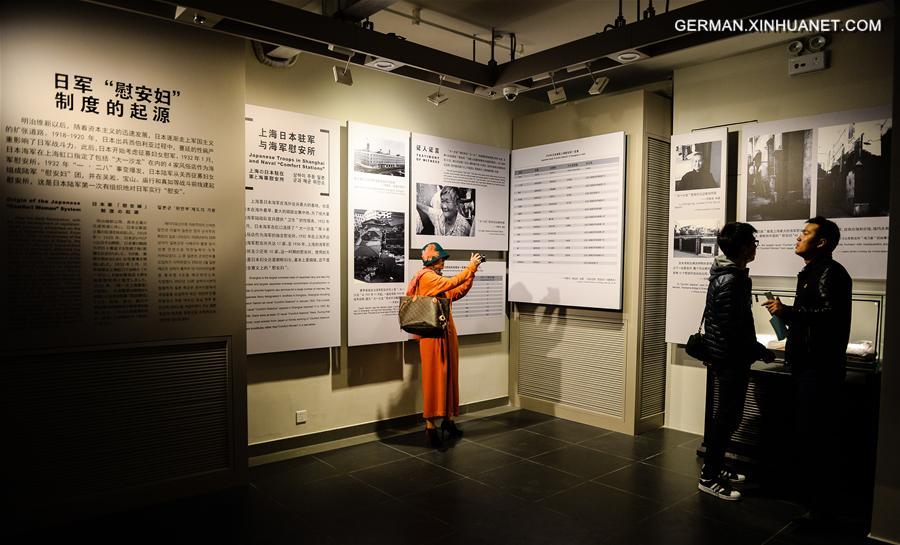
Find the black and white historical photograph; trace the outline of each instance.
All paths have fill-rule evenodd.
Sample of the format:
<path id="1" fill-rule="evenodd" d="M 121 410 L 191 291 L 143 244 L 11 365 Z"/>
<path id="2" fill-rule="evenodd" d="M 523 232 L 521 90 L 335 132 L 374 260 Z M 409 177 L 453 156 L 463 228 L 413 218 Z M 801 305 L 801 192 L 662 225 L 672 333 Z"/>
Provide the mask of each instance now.
<path id="1" fill-rule="evenodd" d="M 811 191 L 814 174 L 813 149 L 813 132 L 811 129 L 750 136 L 746 142 L 745 169 L 747 180 L 747 221 L 763 221 L 805 219 L 810 217 Z"/>
<path id="2" fill-rule="evenodd" d="M 846 218 L 884 216 L 889 215 L 889 191 L 892 127 L 891 119 L 883 119 L 818 128 L 818 154 L 816 213 L 831 218 Z"/>
<path id="3" fill-rule="evenodd" d="M 676 222 L 674 227 L 673 258 L 682 258 L 714 257 L 718 253 L 717 236 L 720 225 L 716 219 L 691 219 Z"/>
<path id="4" fill-rule="evenodd" d="M 466 236 L 470 237 L 475 235 L 475 216 L 476 212 L 475 189 L 455 186 L 417 183 L 416 188 L 416 234 L 442 236 Z"/>
<path id="5" fill-rule="evenodd" d="M 405 243 L 405 214 L 401 212 L 364 209 L 354 209 L 354 279 L 369 283 L 404 283 Z"/>
<path id="6" fill-rule="evenodd" d="M 405 169 L 407 150 L 407 142 L 374 137 L 369 137 L 363 140 L 364 146 L 354 150 L 354 171 L 364 173 L 401 177 L 405 176 Z"/>
<path id="7" fill-rule="evenodd" d="M 672 175 L 675 182 L 675 191 L 681 191 L 720 188 L 721 179 L 722 141 L 717 141 L 690 144 L 676 145 L 674 150 L 675 158 Z"/>

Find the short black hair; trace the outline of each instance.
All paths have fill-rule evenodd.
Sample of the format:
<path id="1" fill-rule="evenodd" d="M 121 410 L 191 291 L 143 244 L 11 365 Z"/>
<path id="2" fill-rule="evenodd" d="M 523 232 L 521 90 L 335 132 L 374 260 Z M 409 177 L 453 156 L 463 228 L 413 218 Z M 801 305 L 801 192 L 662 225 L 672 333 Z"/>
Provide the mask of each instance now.
<path id="1" fill-rule="evenodd" d="M 822 216 L 816 216 L 807 220 L 807 224 L 814 224 L 818 226 L 816 233 L 817 238 L 821 238 L 826 240 L 827 244 L 826 248 L 828 252 L 833 252 L 840 240 L 840 230 L 836 223 Z"/>
<path id="2" fill-rule="evenodd" d="M 735 222 L 729 222 L 722 227 L 718 234 L 717 239 L 718 246 L 729 259 L 734 259 L 742 248 L 750 244 L 753 244 L 755 239 L 754 234 L 758 230 L 749 223 Z"/>

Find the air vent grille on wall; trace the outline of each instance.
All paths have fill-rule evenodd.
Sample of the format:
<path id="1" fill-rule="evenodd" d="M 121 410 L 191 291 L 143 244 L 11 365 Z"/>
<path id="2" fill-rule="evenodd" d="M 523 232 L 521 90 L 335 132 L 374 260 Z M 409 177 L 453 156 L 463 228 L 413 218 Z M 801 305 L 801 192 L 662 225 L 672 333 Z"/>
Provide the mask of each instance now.
<path id="1" fill-rule="evenodd" d="M 518 395 L 586 409 L 600 414 L 624 418 L 625 366 L 625 331 L 623 323 L 578 317 L 520 313 L 519 328 Z"/>
<path id="2" fill-rule="evenodd" d="M 21 493 L 22 499 L 48 503 L 60 503 L 231 468 L 232 441 L 229 346 L 226 338 L 210 341 L 52 353 L 9 357 L 0 370 L 5 419 L 9 424 L 7 454 L 17 460 L 15 467 L 8 465 L 6 485 Z"/>
<path id="3" fill-rule="evenodd" d="M 647 190 L 645 205 L 644 264 L 642 315 L 641 369 L 640 382 L 641 393 L 639 417 L 643 419 L 665 412 L 666 358 L 665 325 L 667 282 L 669 179 L 669 168 L 670 146 L 668 142 L 648 137 Z"/>

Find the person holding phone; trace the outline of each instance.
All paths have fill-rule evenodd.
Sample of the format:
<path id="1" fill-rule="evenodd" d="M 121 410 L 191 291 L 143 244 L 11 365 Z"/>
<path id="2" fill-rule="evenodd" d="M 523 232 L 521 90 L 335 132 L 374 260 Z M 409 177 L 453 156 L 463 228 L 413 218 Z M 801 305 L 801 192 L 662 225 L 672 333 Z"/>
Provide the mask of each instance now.
<path id="1" fill-rule="evenodd" d="M 459 350 L 457 333 L 453 319 L 451 310 L 444 336 L 436 338 L 420 338 L 419 343 L 422 374 L 423 408 L 427 445 L 433 448 L 441 448 L 443 440 L 436 426 L 436 419 L 442 416 L 441 431 L 451 439 L 458 439 L 464 433 L 454 424 L 454 418 L 459 415 Z M 477 269 L 484 260 L 480 253 L 472 253 L 469 263 L 461 272 L 450 278 L 445 278 L 442 273 L 445 262 L 449 255 L 436 241 L 422 247 L 421 258 L 424 266 L 410 281 L 405 295 L 412 296 L 445 297 L 452 302 L 465 296 L 472 286 Z"/>
<path id="2" fill-rule="evenodd" d="M 796 406 L 795 426 L 798 443 L 798 489 L 804 491 L 810 510 L 808 519 L 830 521 L 840 503 L 834 494 L 835 487 L 824 477 L 836 470 L 837 461 L 832 443 L 834 423 L 839 421 L 839 408 L 846 371 L 846 351 L 850 333 L 852 296 L 852 280 L 844 267 L 831 257 L 840 240 L 840 229 L 835 223 L 821 216 L 809 218 L 796 239 L 794 253 L 804 260 L 805 266 L 798 274 L 795 300 L 792 306 L 785 305 L 777 298 L 762 303 L 772 315 L 783 319 L 788 329 L 785 357 L 794 381 Z"/>
<path id="3" fill-rule="evenodd" d="M 718 389 L 719 399 L 718 408 L 705 435 L 706 451 L 698 486 L 700 490 L 721 499 L 732 501 L 740 499 L 742 494 L 731 485 L 746 481 L 746 476 L 724 467 L 725 453 L 731 437 L 740 423 L 749 381 L 751 363 L 759 359 L 768 362 L 774 361 L 775 354 L 757 341 L 751 306 L 751 282 L 747 265 L 755 259 L 758 242 L 755 237 L 756 229 L 748 223 L 732 222 L 723 226 L 717 237 L 718 245 L 724 255 L 715 256 L 710 272 L 704 317 L 705 333 L 703 337 L 710 371 Z"/>

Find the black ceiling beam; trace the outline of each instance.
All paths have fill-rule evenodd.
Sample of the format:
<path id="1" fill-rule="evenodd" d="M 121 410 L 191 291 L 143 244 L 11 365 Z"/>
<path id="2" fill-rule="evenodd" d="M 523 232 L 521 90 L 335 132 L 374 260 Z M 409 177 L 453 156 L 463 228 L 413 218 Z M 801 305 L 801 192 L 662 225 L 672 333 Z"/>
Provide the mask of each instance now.
<path id="1" fill-rule="evenodd" d="M 522 81 L 535 75 L 594 60 L 628 49 L 635 49 L 652 54 L 661 54 L 730 37 L 747 32 L 700 32 L 690 33 L 676 30 L 676 20 L 696 19 L 701 20 L 743 20 L 752 18 L 783 19 L 807 18 L 872 2 L 874 0 L 757 0 L 741 2 L 732 0 L 706 0 L 646 19 L 631 23 L 620 29 L 607 31 L 583 38 L 499 65 L 496 86 Z M 674 42 L 667 48 L 668 42 Z"/>
<path id="2" fill-rule="evenodd" d="M 322 14 L 331 18 L 338 18 L 350 21 L 360 21 L 388 7 L 396 2 L 396 0 L 323 0 L 322 5 Z"/>
<path id="3" fill-rule="evenodd" d="M 179 2 L 138 0 L 87 0 L 93 3 L 170 20 L 174 20 L 176 5 L 222 16 L 223 20 L 211 29 L 259 41 L 289 46 L 288 38 L 301 39 L 294 42 L 310 41 L 325 44 L 331 44 L 376 57 L 385 57 L 430 72 L 447 75 L 479 85 L 491 86 L 494 79 L 493 71 L 485 65 L 432 48 L 362 28 L 353 24 L 333 19 L 268 0 L 258 0 L 251 2 L 223 2 L 216 0 L 183 0 Z M 281 41 L 272 41 L 276 37 Z"/>
<path id="4" fill-rule="evenodd" d="M 392 73 L 421 81 L 435 83 L 442 74 L 463 81 L 456 88 L 473 93 L 477 86 L 496 87 L 517 83 L 527 88 L 549 87 L 550 79 L 532 82 L 533 75 L 552 73 L 557 83 L 586 75 L 588 71 L 566 72 L 566 67 L 589 62 L 594 73 L 614 70 L 622 65 L 606 56 L 628 49 L 636 49 L 653 57 L 731 37 L 750 31 L 708 32 L 689 32 L 676 30 L 676 20 L 720 20 L 777 19 L 798 20 L 870 3 L 875 0 L 755 0 L 748 2 L 729 0 L 706 0 L 629 24 L 622 28 L 599 33 L 505 63 L 493 70 L 488 66 L 432 48 L 362 28 L 354 24 L 316 14 L 269 0 L 249 2 L 223 2 L 216 0 L 149 0 L 83 0 L 90 2 L 172 21 L 178 5 L 223 17 L 211 30 L 244 38 L 288 47 L 346 61 L 347 57 L 330 51 L 327 46 L 331 44 L 360 53 L 352 58 L 352 63 L 365 63 L 365 54 L 390 59 L 407 65 Z M 389 0 L 342 0 L 361 9 L 386 4 Z"/>

